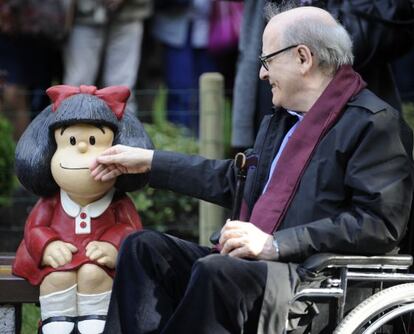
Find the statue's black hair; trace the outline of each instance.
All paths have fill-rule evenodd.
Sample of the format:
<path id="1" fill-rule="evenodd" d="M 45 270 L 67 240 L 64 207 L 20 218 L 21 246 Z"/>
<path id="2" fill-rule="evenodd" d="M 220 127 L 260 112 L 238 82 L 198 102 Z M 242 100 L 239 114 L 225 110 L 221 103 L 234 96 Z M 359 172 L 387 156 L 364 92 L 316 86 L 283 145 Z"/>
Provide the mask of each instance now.
<path id="1" fill-rule="evenodd" d="M 114 131 L 114 140 L 113 145 L 120 144 L 136 147 L 147 148 L 154 148 L 148 135 L 139 121 L 132 113 L 127 110 L 119 121 L 104 101 L 95 96 L 87 94 L 77 94 L 64 100 L 54 113 L 50 105 L 33 120 L 24 133 L 17 144 L 15 156 L 15 170 L 20 181 L 27 189 L 40 196 L 47 197 L 53 195 L 60 189 L 52 177 L 50 164 L 57 147 L 54 137 L 54 130 L 63 126 L 68 126 L 81 123 L 101 125 L 106 125 Z M 136 190 L 145 186 L 148 180 L 148 174 L 126 174 L 118 177 L 114 187 L 123 192 Z"/>

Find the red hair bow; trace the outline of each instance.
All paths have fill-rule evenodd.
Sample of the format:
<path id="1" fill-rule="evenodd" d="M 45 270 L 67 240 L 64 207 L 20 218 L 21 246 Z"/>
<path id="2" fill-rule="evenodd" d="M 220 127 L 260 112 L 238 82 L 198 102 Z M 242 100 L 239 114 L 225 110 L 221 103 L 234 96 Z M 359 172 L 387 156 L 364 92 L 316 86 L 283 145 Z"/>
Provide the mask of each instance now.
<path id="1" fill-rule="evenodd" d="M 78 87 L 66 85 L 55 85 L 46 90 L 47 94 L 52 101 L 52 111 L 55 112 L 62 102 L 65 99 L 73 95 L 80 94 L 87 94 L 94 95 L 103 100 L 109 107 L 116 116 L 119 121 L 122 118 L 125 110 L 126 102 L 130 95 L 130 91 L 128 87 L 124 86 L 112 86 L 98 90 L 95 86 L 82 85 Z"/>

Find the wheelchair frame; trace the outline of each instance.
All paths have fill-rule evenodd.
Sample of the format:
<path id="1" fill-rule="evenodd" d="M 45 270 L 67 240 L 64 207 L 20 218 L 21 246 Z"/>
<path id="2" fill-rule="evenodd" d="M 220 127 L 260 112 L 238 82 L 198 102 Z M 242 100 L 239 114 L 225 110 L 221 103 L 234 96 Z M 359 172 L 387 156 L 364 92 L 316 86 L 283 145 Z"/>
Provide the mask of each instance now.
<path id="1" fill-rule="evenodd" d="M 332 300 L 336 301 L 336 313 L 334 317 L 333 324 L 329 324 L 335 329 L 344 320 L 345 305 L 347 294 L 347 289 L 350 282 L 373 282 L 379 285 L 379 290 L 384 291 L 384 283 L 392 283 L 392 285 L 398 285 L 404 282 L 414 282 L 414 274 L 407 272 L 413 263 L 413 258 L 409 255 L 365 256 L 353 256 L 322 253 L 312 256 L 299 266 L 300 270 L 306 273 L 306 279 L 309 280 L 322 276 L 326 277 L 321 283 L 321 288 L 306 288 L 297 292 L 290 303 L 300 300 Z M 411 303 L 414 308 L 414 299 Z"/>

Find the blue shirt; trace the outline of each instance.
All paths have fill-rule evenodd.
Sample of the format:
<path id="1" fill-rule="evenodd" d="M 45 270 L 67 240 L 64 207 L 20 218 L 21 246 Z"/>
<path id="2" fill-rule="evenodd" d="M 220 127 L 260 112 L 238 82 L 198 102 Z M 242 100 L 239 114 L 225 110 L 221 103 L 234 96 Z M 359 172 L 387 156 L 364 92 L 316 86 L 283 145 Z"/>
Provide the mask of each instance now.
<path id="1" fill-rule="evenodd" d="M 299 119 L 298 120 L 287 133 L 284 137 L 278 152 L 272 162 L 271 168 L 270 170 L 268 179 L 264 188 L 262 194 L 266 191 L 276 167 L 278 161 L 287 143 L 300 122 L 301 122 L 304 116 L 295 112 L 287 110 L 288 113 L 297 117 Z"/>

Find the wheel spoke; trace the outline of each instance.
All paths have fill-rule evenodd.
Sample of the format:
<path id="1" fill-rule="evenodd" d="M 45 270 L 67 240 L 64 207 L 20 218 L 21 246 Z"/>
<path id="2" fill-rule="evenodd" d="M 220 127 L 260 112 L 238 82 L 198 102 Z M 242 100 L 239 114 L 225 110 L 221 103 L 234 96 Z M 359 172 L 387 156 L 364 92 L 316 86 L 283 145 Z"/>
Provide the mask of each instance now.
<path id="1" fill-rule="evenodd" d="M 375 331 L 385 324 L 399 316 L 401 316 L 405 314 L 414 310 L 414 304 L 407 304 L 396 308 L 384 314 L 372 323 L 364 332 L 364 334 L 372 334 L 376 333 Z"/>
<path id="2" fill-rule="evenodd" d="M 414 330 L 413 324 L 414 320 L 413 314 L 414 310 L 414 283 L 407 283 L 394 286 L 381 291 L 365 300 L 350 312 L 342 321 L 335 330 L 334 334 L 347 334 L 351 333 L 356 334 L 413 334 Z"/>

